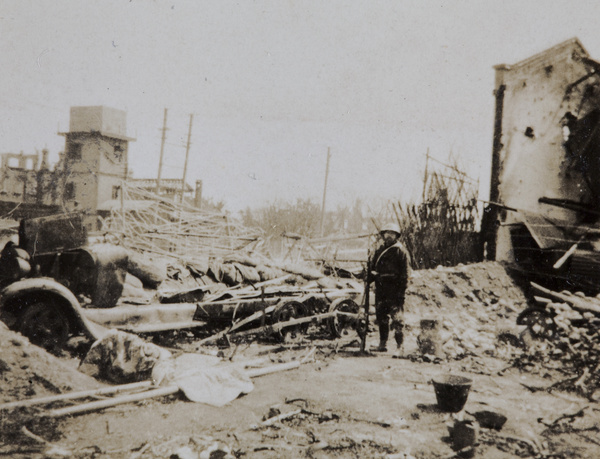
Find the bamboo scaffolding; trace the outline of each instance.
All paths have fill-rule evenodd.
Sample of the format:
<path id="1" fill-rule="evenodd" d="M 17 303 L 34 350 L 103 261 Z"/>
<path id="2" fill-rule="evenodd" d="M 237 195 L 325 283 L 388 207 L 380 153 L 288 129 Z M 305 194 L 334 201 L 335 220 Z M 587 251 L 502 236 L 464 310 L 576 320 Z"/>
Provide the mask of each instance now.
<path id="1" fill-rule="evenodd" d="M 222 213 L 198 209 L 183 203 L 179 203 L 138 188 L 123 183 L 122 204 L 111 209 L 110 215 L 103 223 L 102 232 L 117 239 L 121 245 L 139 252 L 148 252 L 167 257 L 192 262 L 204 259 L 208 256 L 222 256 L 245 247 L 258 241 L 261 236 L 259 231 L 244 226 Z"/>

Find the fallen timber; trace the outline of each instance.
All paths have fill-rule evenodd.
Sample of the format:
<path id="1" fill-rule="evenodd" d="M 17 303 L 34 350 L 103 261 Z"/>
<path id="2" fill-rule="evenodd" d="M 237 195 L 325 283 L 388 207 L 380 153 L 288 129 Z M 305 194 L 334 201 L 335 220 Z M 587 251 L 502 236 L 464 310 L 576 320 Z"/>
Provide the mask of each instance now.
<path id="1" fill-rule="evenodd" d="M 353 310 L 333 314 L 331 306 L 346 301 L 352 304 L 361 293 L 358 289 L 351 288 L 341 289 L 335 288 L 325 289 L 311 283 L 300 288 L 264 285 L 258 290 L 248 287 L 223 291 L 232 298 L 194 303 L 183 303 L 153 304 L 141 306 L 133 305 L 120 305 L 110 309 L 94 308 L 86 308 L 82 310 L 87 319 L 106 328 L 113 328 L 136 333 L 148 333 L 200 327 L 210 323 L 230 327 L 216 335 L 203 340 L 198 344 L 203 344 L 216 341 L 226 335 L 231 335 L 246 326 L 260 320 L 260 329 L 267 333 L 276 333 L 288 327 L 322 321 L 328 319 L 333 321 L 344 315 L 347 319 L 354 320 Z M 282 310 L 287 308 L 293 310 L 285 312 L 284 316 L 292 315 L 291 319 L 303 319 L 299 322 L 285 321 L 291 317 L 282 317 Z M 275 328 L 269 329 L 264 327 L 276 324 Z"/>
<path id="2" fill-rule="evenodd" d="M 589 298 L 587 299 L 568 293 L 561 293 L 550 290 L 532 282 L 531 285 L 533 289 L 537 292 L 544 294 L 553 300 L 563 302 L 568 304 L 575 309 L 584 312 L 590 312 L 596 314 L 600 314 L 600 303 L 594 304 Z"/>
<path id="3" fill-rule="evenodd" d="M 207 341 L 213 341 L 223 336 L 234 337 L 240 337 L 258 334 L 274 334 L 283 330 L 286 328 L 311 323 L 319 323 L 325 320 L 334 318 L 341 316 L 354 320 L 358 320 L 359 314 L 340 311 L 333 311 L 328 313 L 316 314 L 311 316 L 294 319 L 270 325 L 266 325 L 248 330 L 233 332 L 229 331 L 219 336 L 210 337 Z"/>
<path id="4" fill-rule="evenodd" d="M 19 400 L 14 402 L 5 403 L 0 405 L 0 410 L 4 410 L 50 403 L 61 401 L 73 400 L 90 397 L 94 397 L 108 395 L 114 395 L 120 393 L 138 390 L 146 390 L 152 387 L 153 385 L 152 381 L 144 381 L 139 382 L 88 390 L 61 394 L 51 396 L 34 398 L 34 399 Z"/>
<path id="5" fill-rule="evenodd" d="M 158 387 L 151 384 L 146 391 L 132 394 L 127 394 L 109 399 L 90 402 L 47 411 L 40 415 L 53 418 L 96 411 L 126 403 L 130 403 L 176 394 L 180 391 L 180 387 L 176 385 L 171 385 L 162 387 Z M 278 372 L 291 370 L 297 368 L 308 360 L 313 351 L 311 351 L 305 358 L 299 361 L 293 361 L 285 363 L 271 365 L 266 367 L 258 368 L 252 368 L 245 370 L 247 377 L 254 378 Z"/>

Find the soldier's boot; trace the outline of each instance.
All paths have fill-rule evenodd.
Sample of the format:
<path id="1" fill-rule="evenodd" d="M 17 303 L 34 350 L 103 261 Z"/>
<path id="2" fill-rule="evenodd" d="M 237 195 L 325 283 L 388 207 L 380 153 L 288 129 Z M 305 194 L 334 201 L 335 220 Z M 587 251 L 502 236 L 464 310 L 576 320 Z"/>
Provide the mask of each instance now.
<path id="1" fill-rule="evenodd" d="M 376 351 L 381 352 L 386 352 L 387 350 L 387 343 L 389 335 L 389 324 L 382 321 L 380 321 L 379 326 L 379 334 L 380 338 L 379 345 L 376 349 Z"/>
<path id="2" fill-rule="evenodd" d="M 401 323 L 397 323 L 395 329 L 394 333 L 394 337 L 396 342 L 397 348 L 393 356 L 395 358 L 402 358 L 404 354 L 403 353 L 403 339 L 404 341 L 403 324 Z"/>

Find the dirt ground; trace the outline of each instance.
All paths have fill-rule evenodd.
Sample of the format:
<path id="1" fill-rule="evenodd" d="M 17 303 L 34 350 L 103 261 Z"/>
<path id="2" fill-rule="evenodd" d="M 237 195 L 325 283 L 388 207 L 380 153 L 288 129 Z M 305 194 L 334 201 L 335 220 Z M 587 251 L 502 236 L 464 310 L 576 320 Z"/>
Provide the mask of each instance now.
<path id="1" fill-rule="evenodd" d="M 180 458 L 244 457 L 251 458 L 310 457 L 392 457 L 447 458 L 455 456 L 448 428 L 456 418 L 488 409 L 506 415 L 507 421 L 500 431 L 480 427 L 475 457 L 498 458 L 525 457 L 600 457 L 600 444 L 597 433 L 600 422 L 600 405 L 570 393 L 530 389 L 550 386 L 558 376 L 554 373 L 531 374 L 511 366 L 511 357 L 520 350 L 497 338 L 507 330 L 514 331 L 516 314 L 525 307 L 525 297 L 499 264 L 491 263 L 415 272 L 407 296 L 408 334 L 404 359 L 394 359 L 391 352 L 361 356 L 352 335 L 344 341 L 318 337 L 290 347 L 261 343 L 242 344 L 222 351 L 229 356 L 235 349 L 234 362 L 263 356 L 269 364 L 301 358 L 315 345 L 314 358 L 293 370 L 254 378 L 255 390 L 220 408 L 186 401 L 181 394 L 109 408 L 98 412 L 56 419 L 40 418 L 32 408 L 0 413 L 0 455 L 13 457 Z M 34 348 L 23 338 L 0 327 L 1 351 L 2 402 L 98 386 L 97 382 L 76 372 L 77 361 L 72 356 L 56 358 Z M 456 415 L 443 412 L 438 407 L 431 379 L 450 373 L 469 377 L 474 381 L 464 411 Z M 422 318 L 439 319 L 447 360 L 420 356 L 416 339 Z M 192 334 L 154 336 L 155 342 L 187 351 L 217 352 L 216 347 L 198 349 Z M 296 415 L 270 426 L 256 427 L 266 417 L 301 410 Z M 368 348 L 377 344 L 376 329 L 369 335 Z M 22 426 L 41 439 L 23 434 Z"/>

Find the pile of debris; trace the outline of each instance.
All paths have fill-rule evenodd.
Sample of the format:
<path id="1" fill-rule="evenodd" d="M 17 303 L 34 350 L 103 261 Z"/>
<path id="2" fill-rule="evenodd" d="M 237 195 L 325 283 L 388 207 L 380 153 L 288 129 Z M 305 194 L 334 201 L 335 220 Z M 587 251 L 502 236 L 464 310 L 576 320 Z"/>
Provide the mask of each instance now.
<path id="1" fill-rule="evenodd" d="M 31 430 L 41 433 L 52 441 L 59 437 L 55 420 L 39 418 L 35 411 L 27 407 L 22 407 L 8 411 L 3 407 L 16 400 L 26 400 L 32 398 L 52 397 L 69 391 L 96 390 L 102 386 L 98 381 L 78 371 L 76 360 L 66 361 L 50 354 L 40 347 L 33 345 L 23 336 L 10 330 L 0 321 L 0 388 L 0 446 L 0 455 L 12 456 L 16 451 L 5 445 L 17 443 L 28 445 L 38 445 L 38 441 L 31 442 Z M 37 446 L 27 451 L 28 457 L 39 449 Z M 43 457 L 55 457 L 49 455 Z"/>
<path id="2" fill-rule="evenodd" d="M 0 402 L 22 399 L 31 397 L 57 394 L 65 391 L 91 389 L 99 387 L 99 383 L 94 379 L 81 373 L 77 369 L 78 362 L 74 359 L 71 364 L 50 354 L 41 348 L 33 345 L 22 335 L 9 330 L 4 324 L 0 321 L 0 348 L 2 352 L 0 359 L 0 385 L 2 389 L 0 393 Z"/>
<path id="3" fill-rule="evenodd" d="M 532 372 L 544 374 L 555 371 L 563 375 L 561 379 L 543 390 L 563 390 L 577 393 L 593 401 L 600 401 L 600 297 L 588 297 L 579 292 L 575 294 L 566 291 L 560 292 L 552 291 L 532 283 L 533 290 L 539 295 L 535 297 L 538 304 L 520 318 L 520 322 L 528 324 L 531 339 L 528 342 L 529 346 L 513 359 L 513 365 Z"/>
<path id="4" fill-rule="evenodd" d="M 527 305 L 527 298 L 522 290 L 509 275 L 503 265 L 495 262 L 485 262 L 468 265 L 460 265 L 450 268 L 440 266 L 435 269 L 414 271 L 407 291 L 405 308 L 409 344 L 416 342 L 421 329 L 421 320 L 438 321 L 440 354 L 452 359 L 460 359 L 470 355 L 495 355 L 498 351 L 498 336 L 503 330 L 513 329 L 518 315 Z"/>

